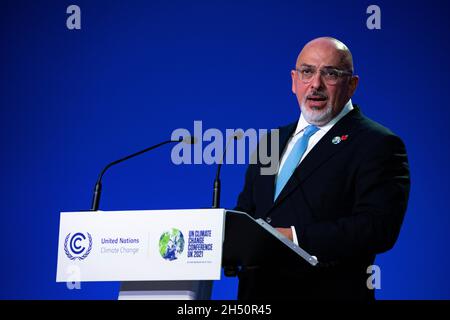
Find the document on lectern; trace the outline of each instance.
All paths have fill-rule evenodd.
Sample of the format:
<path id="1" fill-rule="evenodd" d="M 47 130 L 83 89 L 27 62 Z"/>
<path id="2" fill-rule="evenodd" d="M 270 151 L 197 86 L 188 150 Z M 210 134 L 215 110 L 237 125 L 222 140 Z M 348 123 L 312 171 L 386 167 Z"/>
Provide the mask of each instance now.
<path id="1" fill-rule="evenodd" d="M 223 258 L 222 262 L 224 266 L 256 266 L 287 265 L 291 266 L 295 264 L 305 267 L 312 267 L 317 265 L 318 261 L 316 257 L 307 252 L 302 248 L 295 244 L 262 219 L 255 219 L 246 213 L 233 210 L 226 210 L 225 239 L 223 249 Z"/>
<path id="2" fill-rule="evenodd" d="M 111 211 L 69 212 L 61 212 L 58 249 L 57 282 L 78 281 L 142 281 L 165 280 L 215 280 L 220 279 L 225 210 L 221 209 L 193 209 L 186 210 Z"/>

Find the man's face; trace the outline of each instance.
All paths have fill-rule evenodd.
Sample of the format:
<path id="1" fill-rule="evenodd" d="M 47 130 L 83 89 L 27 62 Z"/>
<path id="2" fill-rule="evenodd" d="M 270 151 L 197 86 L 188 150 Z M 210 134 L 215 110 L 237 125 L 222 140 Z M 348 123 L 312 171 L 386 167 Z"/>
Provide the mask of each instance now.
<path id="1" fill-rule="evenodd" d="M 308 123 L 321 126 L 326 124 L 338 114 L 354 93 L 358 82 L 358 77 L 345 74 L 339 76 L 336 83 L 331 83 L 321 76 L 321 70 L 331 70 L 335 69 L 339 70 L 350 71 L 348 66 L 343 59 L 343 53 L 337 49 L 333 44 L 325 41 L 308 45 L 303 49 L 297 61 L 296 70 L 291 71 L 292 81 L 292 91 L 295 93 L 303 115 Z M 316 74 L 306 84 L 300 77 L 299 70 L 316 70 Z"/>

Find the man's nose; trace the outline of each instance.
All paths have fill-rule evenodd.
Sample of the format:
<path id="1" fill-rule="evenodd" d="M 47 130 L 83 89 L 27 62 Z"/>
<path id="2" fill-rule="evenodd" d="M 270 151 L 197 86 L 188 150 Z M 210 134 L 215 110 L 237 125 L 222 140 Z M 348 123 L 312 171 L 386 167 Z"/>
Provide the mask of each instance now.
<path id="1" fill-rule="evenodd" d="M 311 87 L 317 89 L 321 88 L 324 85 L 321 74 L 322 73 L 318 72 L 316 74 L 315 73 L 311 82 Z"/>

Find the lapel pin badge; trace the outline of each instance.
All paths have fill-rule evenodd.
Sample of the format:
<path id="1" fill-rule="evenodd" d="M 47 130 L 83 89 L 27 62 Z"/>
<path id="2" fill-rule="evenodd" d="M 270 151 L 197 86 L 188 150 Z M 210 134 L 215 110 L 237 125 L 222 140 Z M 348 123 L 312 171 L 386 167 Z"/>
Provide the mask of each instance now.
<path id="1" fill-rule="evenodd" d="M 342 141 L 344 141 L 348 139 L 348 135 L 344 135 L 340 137 L 339 136 L 335 136 L 332 140 L 333 145 L 334 144 L 338 144 Z"/>
<path id="2" fill-rule="evenodd" d="M 341 142 L 341 138 L 339 136 L 335 136 L 332 140 L 332 143 L 335 144 L 339 144 Z"/>

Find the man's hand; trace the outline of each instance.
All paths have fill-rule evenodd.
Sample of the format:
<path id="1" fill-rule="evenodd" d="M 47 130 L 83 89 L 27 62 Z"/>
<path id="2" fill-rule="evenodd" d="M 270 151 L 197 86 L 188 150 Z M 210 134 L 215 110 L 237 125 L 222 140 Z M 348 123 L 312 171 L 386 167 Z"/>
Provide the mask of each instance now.
<path id="1" fill-rule="evenodd" d="M 293 241 L 293 237 L 292 230 L 291 228 L 275 228 L 277 231 L 281 233 L 285 236 L 290 240 Z"/>

